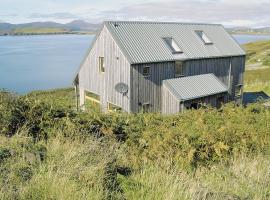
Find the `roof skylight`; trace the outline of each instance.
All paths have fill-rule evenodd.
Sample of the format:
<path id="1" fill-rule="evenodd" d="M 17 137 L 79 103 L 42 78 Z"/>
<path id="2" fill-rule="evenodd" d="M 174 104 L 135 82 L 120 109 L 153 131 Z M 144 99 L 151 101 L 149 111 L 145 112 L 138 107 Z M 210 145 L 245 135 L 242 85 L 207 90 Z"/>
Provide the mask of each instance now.
<path id="1" fill-rule="evenodd" d="M 195 31 L 196 33 L 205 44 L 213 44 L 213 43 L 207 36 L 203 31 Z"/>
<path id="2" fill-rule="evenodd" d="M 174 39 L 170 37 L 165 37 L 167 38 L 163 38 L 166 43 L 169 47 L 171 49 L 172 53 L 183 53 L 183 52 L 178 45 L 174 40 Z"/>

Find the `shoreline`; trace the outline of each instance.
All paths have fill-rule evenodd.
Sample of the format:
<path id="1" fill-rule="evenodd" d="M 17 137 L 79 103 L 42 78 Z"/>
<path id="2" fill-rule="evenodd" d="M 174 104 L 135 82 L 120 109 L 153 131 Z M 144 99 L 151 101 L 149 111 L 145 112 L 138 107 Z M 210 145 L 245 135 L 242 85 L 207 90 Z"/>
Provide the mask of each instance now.
<path id="1" fill-rule="evenodd" d="M 266 33 L 257 33 L 243 32 L 227 32 L 230 33 L 232 35 L 252 35 L 263 36 L 267 35 L 265 36 L 270 35 L 270 32 Z"/>
<path id="2" fill-rule="evenodd" d="M 61 32 L 57 33 L 32 33 L 26 34 L 22 33 L 16 34 L 3 34 L 1 35 L 0 33 L 0 37 L 9 37 L 16 36 L 14 37 L 19 36 L 41 36 L 45 35 L 43 36 L 48 35 L 94 35 L 97 33 L 85 32 Z"/>
<path id="3" fill-rule="evenodd" d="M 49 35 L 96 35 L 96 33 L 94 32 L 59 32 L 57 33 L 24 33 L 8 34 L 0 34 L 0 37 L 17 36 L 32 36 Z M 228 32 L 229 34 L 234 35 L 243 35 L 260 36 L 266 36 L 270 35 L 270 31 L 269 33 L 258 33 L 242 32 Z"/>

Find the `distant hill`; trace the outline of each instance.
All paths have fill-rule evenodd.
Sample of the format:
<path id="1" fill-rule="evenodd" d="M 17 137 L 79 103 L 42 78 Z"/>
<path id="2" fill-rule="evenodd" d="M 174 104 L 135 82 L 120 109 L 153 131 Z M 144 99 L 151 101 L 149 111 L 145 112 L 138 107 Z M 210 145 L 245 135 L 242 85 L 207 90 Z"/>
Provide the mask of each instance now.
<path id="1" fill-rule="evenodd" d="M 36 22 L 20 24 L 12 24 L 4 22 L 0 20 L 0 35 L 22 35 L 31 34 L 58 34 L 62 33 L 66 34 L 73 33 L 84 33 L 95 34 L 101 25 L 102 24 L 97 24 L 91 23 L 81 20 L 76 20 L 69 23 L 64 24 L 53 22 Z M 231 28 L 227 28 L 228 31 L 233 34 L 270 34 L 270 27 L 257 28 L 239 27 L 235 27 Z"/>
<path id="2" fill-rule="evenodd" d="M 270 40 L 266 41 L 259 41 L 250 43 L 243 45 L 243 47 L 245 50 L 247 54 L 247 62 L 246 67 L 249 68 L 255 68 L 270 67 Z"/>
<path id="3" fill-rule="evenodd" d="M 243 27 L 234 27 L 232 28 L 227 28 L 227 32 L 228 31 L 233 34 L 270 34 L 270 27 L 255 28 Z"/>
<path id="4" fill-rule="evenodd" d="M 21 24 L 13 24 L 0 22 L 0 35 L 17 35 L 36 34 L 45 34 L 74 33 L 86 33 L 95 34 L 98 29 L 101 25 L 100 24 L 96 24 L 90 23 L 80 20 L 76 20 L 66 24 L 64 24 L 53 22 L 37 22 Z"/>

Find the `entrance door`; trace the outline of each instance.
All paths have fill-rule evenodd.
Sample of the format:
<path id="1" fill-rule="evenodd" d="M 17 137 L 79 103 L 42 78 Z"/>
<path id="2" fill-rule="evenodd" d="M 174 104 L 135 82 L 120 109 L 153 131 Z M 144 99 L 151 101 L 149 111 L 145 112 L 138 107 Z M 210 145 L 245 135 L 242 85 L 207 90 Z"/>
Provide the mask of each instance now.
<path id="1" fill-rule="evenodd" d="M 217 108 L 221 108 L 222 104 L 224 104 L 224 96 L 220 97 L 217 98 L 216 106 Z"/>

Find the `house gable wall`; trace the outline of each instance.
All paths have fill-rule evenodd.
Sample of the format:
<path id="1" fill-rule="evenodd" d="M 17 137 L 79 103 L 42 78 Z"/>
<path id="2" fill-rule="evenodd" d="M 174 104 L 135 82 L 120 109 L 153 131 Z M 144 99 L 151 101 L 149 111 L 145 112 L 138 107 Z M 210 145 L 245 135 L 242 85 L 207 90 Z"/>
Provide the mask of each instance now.
<path id="1" fill-rule="evenodd" d="M 109 102 L 121 107 L 128 112 L 130 111 L 130 65 L 117 44 L 114 40 L 112 36 L 106 26 L 104 26 L 101 31 L 99 35 L 96 39 L 90 51 L 80 69 L 79 74 L 80 103 L 81 107 L 85 103 L 84 92 L 86 90 L 94 93 L 100 95 L 100 99 L 101 107 L 103 111 L 107 111 L 107 103 Z M 119 93 L 115 89 L 115 85 L 120 82 L 127 84 L 129 87 L 128 93 L 124 95 Z M 105 73 L 100 72 L 99 67 L 99 57 L 104 57 L 105 67 Z"/>

